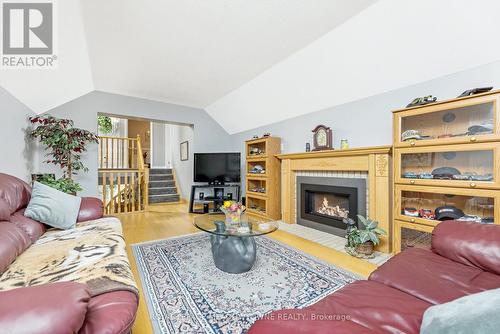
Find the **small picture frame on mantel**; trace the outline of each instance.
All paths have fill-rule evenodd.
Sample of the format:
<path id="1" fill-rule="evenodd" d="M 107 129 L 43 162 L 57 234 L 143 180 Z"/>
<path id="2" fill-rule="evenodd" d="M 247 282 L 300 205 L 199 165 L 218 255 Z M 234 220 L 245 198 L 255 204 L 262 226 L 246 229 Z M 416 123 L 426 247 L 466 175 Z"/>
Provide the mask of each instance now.
<path id="1" fill-rule="evenodd" d="M 187 141 L 183 141 L 185 142 L 180 143 L 180 160 L 183 161 L 187 161 L 189 158 L 189 142 Z"/>

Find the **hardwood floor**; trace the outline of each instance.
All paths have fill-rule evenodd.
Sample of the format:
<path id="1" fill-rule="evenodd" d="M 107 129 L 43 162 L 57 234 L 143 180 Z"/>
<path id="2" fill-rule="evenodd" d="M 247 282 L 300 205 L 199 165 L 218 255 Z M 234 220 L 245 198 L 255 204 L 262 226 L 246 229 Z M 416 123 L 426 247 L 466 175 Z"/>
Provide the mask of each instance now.
<path id="1" fill-rule="evenodd" d="M 139 288 L 140 294 L 140 303 L 135 323 L 133 329 L 133 334 L 148 334 L 152 333 L 152 328 L 139 277 L 134 257 L 130 246 L 131 244 L 177 236 L 199 232 L 192 224 L 192 220 L 195 215 L 187 213 L 187 204 L 171 204 L 169 205 L 160 205 L 150 206 L 150 212 L 121 215 L 119 217 L 122 221 L 124 236 L 127 246 L 127 251 L 133 272 Z M 279 230 L 269 235 L 273 238 L 321 259 L 357 274 L 366 277 L 377 267 L 365 261 L 357 259 L 321 245 Z"/>

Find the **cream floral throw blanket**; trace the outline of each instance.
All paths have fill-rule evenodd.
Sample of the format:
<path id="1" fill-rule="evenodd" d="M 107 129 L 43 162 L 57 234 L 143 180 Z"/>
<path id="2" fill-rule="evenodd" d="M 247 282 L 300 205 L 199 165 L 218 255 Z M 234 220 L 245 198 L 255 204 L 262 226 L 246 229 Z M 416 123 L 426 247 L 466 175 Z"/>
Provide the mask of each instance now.
<path id="1" fill-rule="evenodd" d="M 62 281 L 73 281 L 87 284 L 92 296 L 108 292 L 120 290 L 128 290 L 137 294 L 137 288 L 131 271 L 126 252 L 120 221 L 112 216 L 77 224 L 76 228 L 68 230 L 49 230 L 21 255 L 16 260 L 0 277 L 0 290 L 7 290 L 22 287 L 31 286 Z"/>

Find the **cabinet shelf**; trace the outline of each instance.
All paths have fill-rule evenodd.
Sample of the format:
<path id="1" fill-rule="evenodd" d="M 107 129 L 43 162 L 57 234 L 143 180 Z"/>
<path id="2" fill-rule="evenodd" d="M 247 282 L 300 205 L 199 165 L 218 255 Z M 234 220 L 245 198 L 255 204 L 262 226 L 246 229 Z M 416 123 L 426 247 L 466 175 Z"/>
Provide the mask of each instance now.
<path id="1" fill-rule="evenodd" d="M 249 191 L 247 189 L 247 197 L 252 197 L 262 199 L 267 199 L 267 197 L 265 193 L 261 193 Z"/>
<path id="2" fill-rule="evenodd" d="M 246 157 L 247 161 L 264 161 L 266 160 L 268 156 L 266 155 L 251 155 Z"/>

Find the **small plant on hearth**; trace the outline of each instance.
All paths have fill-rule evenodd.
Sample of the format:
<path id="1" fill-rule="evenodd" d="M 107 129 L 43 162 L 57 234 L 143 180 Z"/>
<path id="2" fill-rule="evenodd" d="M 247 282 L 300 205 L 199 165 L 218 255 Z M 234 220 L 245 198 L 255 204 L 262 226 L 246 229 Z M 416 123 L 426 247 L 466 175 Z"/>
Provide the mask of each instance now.
<path id="1" fill-rule="evenodd" d="M 347 252 L 351 255 L 358 257 L 369 257 L 373 255 L 374 247 L 380 243 L 380 235 L 387 235 L 386 231 L 378 227 L 378 222 L 368 218 L 358 215 L 359 223 L 365 228 L 352 227 L 348 233 L 346 237 L 347 241 L 345 248 Z"/>
<path id="2" fill-rule="evenodd" d="M 63 172 L 62 178 L 58 179 L 42 178 L 40 182 L 65 192 L 74 194 L 78 191 L 82 190 L 79 184 L 74 181 L 73 177 L 79 171 L 88 171 L 88 169 L 81 160 L 81 154 L 87 150 L 86 145 L 89 143 L 98 143 L 98 139 L 97 135 L 89 131 L 73 127 L 73 121 L 68 119 L 61 119 L 49 115 L 43 116 L 30 117 L 30 121 L 35 127 L 30 133 L 31 137 L 39 139 L 41 143 L 45 145 L 48 152 L 46 155 L 49 158 L 43 162 L 53 164 L 61 168 Z"/>

